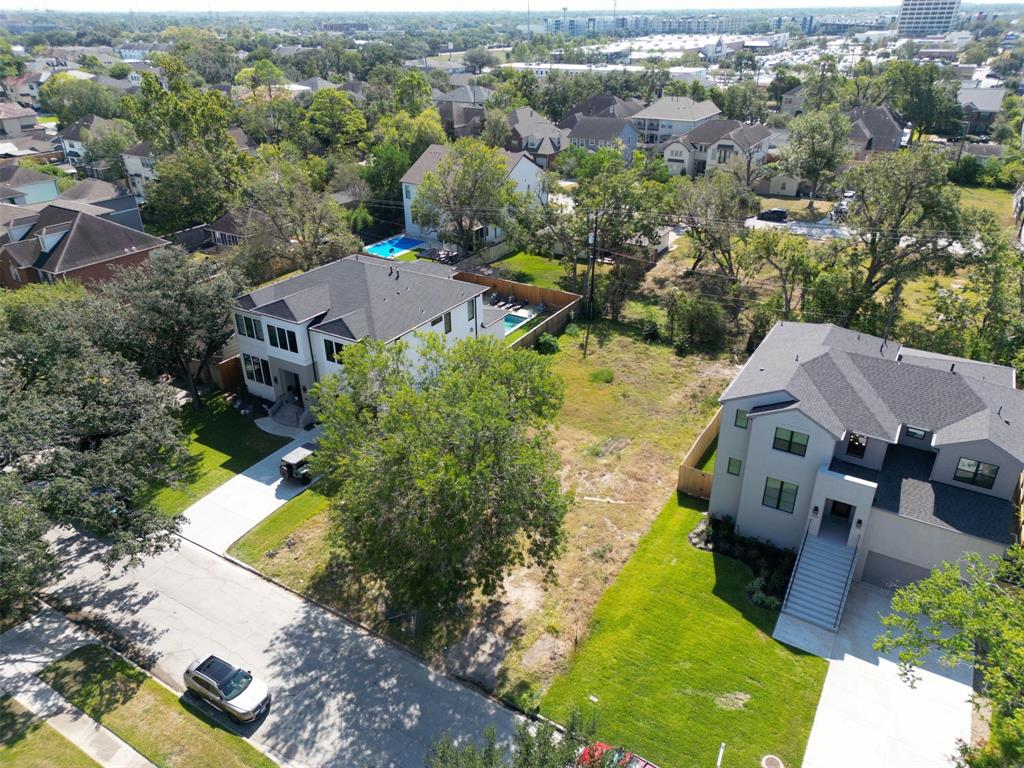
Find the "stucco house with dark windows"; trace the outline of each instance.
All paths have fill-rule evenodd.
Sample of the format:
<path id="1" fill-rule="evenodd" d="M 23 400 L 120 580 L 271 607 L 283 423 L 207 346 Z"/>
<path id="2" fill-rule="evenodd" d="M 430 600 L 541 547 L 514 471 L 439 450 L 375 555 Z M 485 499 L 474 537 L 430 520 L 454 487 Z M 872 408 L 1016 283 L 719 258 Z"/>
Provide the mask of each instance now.
<path id="1" fill-rule="evenodd" d="M 839 628 L 851 582 L 861 580 L 884 588 L 919 580 L 940 563 L 959 560 L 965 553 L 1000 554 L 1020 538 L 1021 473 L 1024 468 L 1024 393 L 1015 388 L 1015 371 L 1011 368 L 912 349 L 898 343 L 830 325 L 777 322 L 721 397 L 721 422 L 709 509 L 711 515 L 732 518 L 739 533 L 799 552 L 781 614 L 833 631 Z"/>
<path id="2" fill-rule="evenodd" d="M 353 255 L 238 296 L 234 308 L 237 344 L 249 393 L 271 403 L 270 415 L 284 424 L 305 426 L 312 422 L 308 391 L 315 382 L 343 371 L 345 347 L 366 339 L 407 343 L 409 355 L 416 355 L 421 343 L 418 333 L 440 333 L 449 344 L 464 338 L 490 335 L 504 338 L 504 326 L 500 316 L 489 322 L 492 311 L 482 300 L 489 287 L 457 279 L 451 267 L 428 261 L 398 262 L 367 255 Z"/>

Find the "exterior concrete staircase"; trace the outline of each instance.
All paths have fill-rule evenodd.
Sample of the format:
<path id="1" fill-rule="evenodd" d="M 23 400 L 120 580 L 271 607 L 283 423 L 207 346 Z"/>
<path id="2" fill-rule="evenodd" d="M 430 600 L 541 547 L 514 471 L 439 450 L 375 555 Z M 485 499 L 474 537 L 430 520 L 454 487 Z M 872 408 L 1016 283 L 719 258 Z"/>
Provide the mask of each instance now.
<path id="1" fill-rule="evenodd" d="M 807 535 L 798 557 L 781 612 L 833 631 L 838 629 L 852 577 L 852 566 L 855 553 L 854 549 L 839 543 L 827 541 L 817 536 Z"/>
<path id="2" fill-rule="evenodd" d="M 289 426 L 299 426 L 299 422 L 304 411 L 302 407 L 294 403 L 290 403 L 284 402 L 272 415 L 274 420 L 281 424 Z"/>

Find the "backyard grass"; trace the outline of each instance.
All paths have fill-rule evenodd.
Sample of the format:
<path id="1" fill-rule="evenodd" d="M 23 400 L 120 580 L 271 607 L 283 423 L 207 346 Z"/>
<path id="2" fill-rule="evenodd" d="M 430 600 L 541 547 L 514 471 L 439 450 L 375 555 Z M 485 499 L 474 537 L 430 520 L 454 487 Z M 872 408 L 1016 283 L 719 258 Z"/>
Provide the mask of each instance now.
<path id="1" fill-rule="evenodd" d="M 717 436 L 708 447 L 703 455 L 697 463 L 697 468 L 709 473 L 713 473 L 717 456 Z"/>
<path id="2" fill-rule="evenodd" d="M 288 442 L 288 438 L 271 435 L 259 429 L 252 420 L 239 414 L 227 401 L 224 395 L 216 395 L 205 400 L 206 409 L 198 411 L 189 406 L 182 408 L 181 415 L 184 429 L 190 440 L 189 450 L 196 460 L 191 479 L 184 488 L 164 488 L 155 495 L 155 502 L 159 509 L 169 516 L 179 513 L 217 487 Z"/>
<path id="3" fill-rule="evenodd" d="M 106 727 L 160 768 L 204 768 L 211 765 L 220 768 L 274 768 L 276 764 L 240 737 L 224 729 L 151 678 L 144 672 L 102 646 L 90 645 L 78 649 L 62 659 L 50 664 L 39 673 L 39 677 L 98 722 Z"/>
<path id="4" fill-rule="evenodd" d="M 700 519 L 703 502 L 686 497 L 672 498 L 597 606 L 586 638 L 581 642 L 566 673 L 555 680 L 542 701 L 541 712 L 562 722 L 573 708 L 597 715 L 599 739 L 626 747 L 663 766 L 714 765 L 721 742 L 726 743 L 724 766 L 756 766 L 765 754 L 777 754 L 787 766 L 800 765 L 827 668 L 826 661 L 779 644 L 770 638 L 777 614 L 751 605 L 743 590 L 753 574 L 739 561 L 695 549 L 686 537 Z"/>
<path id="5" fill-rule="evenodd" d="M 1010 190 L 960 186 L 961 202 L 966 205 L 992 212 L 1003 226 L 1007 228 L 1012 228 L 1014 224 L 1012 205 L 1012 194 Z"/>
<path id="6" fill-rule="evenodd" d="M 574 291 L 566 275 L 562 261 L 523 252 L 519 252 L 490 265 L 504 272 L 509 280 L 535 285 L 542 288 Z M 610 264 L 598 263 L 596 269 L 598 275 L 610 270 Z M 586 272 L 586 262 L 580 261 L 578 268 L 581 281 Z"/>
<path id="7" fill-rule="evenodd" d="M 99 768 L 99 764 L 95 762 L 50 726 L 8 697 L 0 697 L 0 768 Z"/>

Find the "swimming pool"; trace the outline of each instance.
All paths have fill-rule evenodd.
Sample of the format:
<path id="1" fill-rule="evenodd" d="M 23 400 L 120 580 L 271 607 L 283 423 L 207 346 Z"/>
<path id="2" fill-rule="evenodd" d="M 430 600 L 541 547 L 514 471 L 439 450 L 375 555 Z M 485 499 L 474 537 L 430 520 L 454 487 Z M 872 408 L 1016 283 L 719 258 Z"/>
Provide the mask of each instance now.
<path id="1" fill-rule="evenodd" d="M 397 235 L 385 240 L 363 247 L 366 253 L 386 259 L 395 258 L 405 253 L 425 245 L 425 241 L 403 235 Z"/>
<path id="2" fill-rule="evenodd" d="M 530 318 L 524 317 L 511 313 L 505 315 L 503 319 L 504 327 L 504 331 L 506 336 L 521 326 L 528 322 Z"/>

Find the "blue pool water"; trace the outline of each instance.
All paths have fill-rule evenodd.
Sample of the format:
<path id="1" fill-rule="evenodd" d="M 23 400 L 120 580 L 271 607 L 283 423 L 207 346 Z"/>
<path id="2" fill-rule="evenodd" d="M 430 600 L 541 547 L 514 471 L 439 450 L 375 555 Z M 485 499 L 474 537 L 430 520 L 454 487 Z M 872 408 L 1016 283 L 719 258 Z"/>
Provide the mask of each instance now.
<path id="1" fill-rule="evenodd" d="M 528 322 L 528 319 L 511 313 L 505 315 L 503 319 L 504 327 L 504 331 L 507 336 L 509 334 L 520 326 Z"/>
<path id="2" fill-rule="evenodd" d="M 383 258 L 394 258 L 406 252 L 424 245 L 425 241 L 420 240 L 402 235 L 397 235 L 366 247 L 365 246 L 364 251 L 370 254 Z"/>

